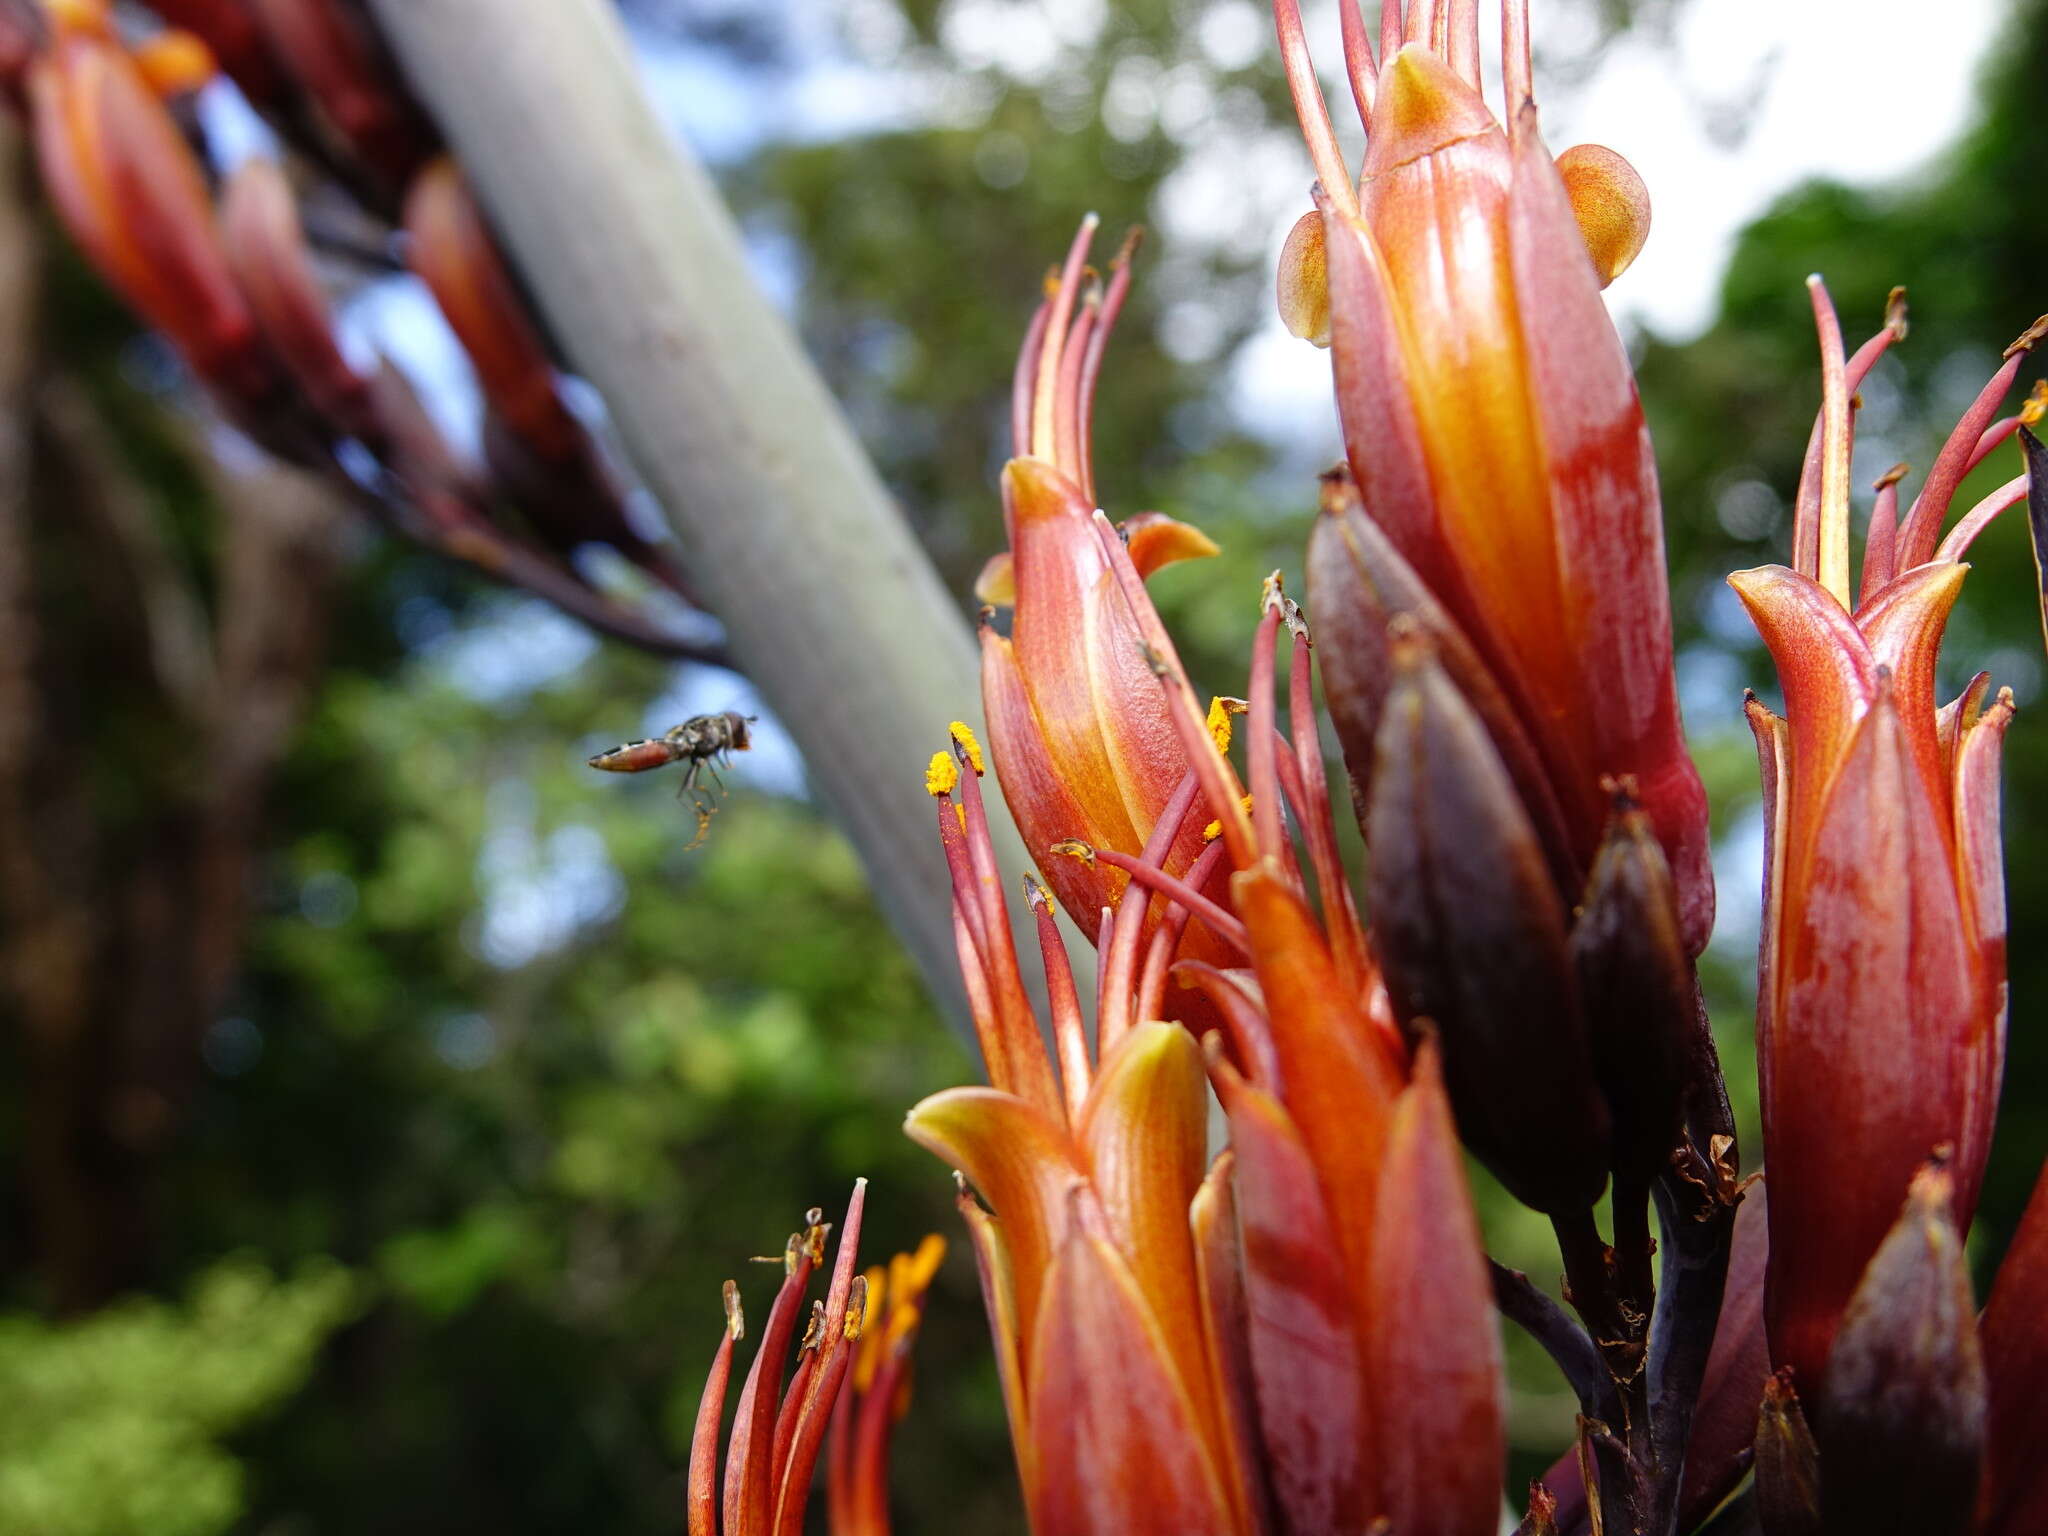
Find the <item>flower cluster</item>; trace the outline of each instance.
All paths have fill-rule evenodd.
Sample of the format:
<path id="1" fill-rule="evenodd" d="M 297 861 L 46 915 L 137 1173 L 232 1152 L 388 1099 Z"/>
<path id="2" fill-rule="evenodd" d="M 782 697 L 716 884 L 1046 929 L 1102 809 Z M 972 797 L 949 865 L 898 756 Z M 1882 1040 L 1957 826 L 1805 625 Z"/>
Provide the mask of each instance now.
<path id="1" fill-rule="evenodd" d="M 1780 666 L 1785 717 L 1752 700 L 1770 833 L 1759 1025 L 1767 1188 L 1739 1181 L 1733 1124 L 1694 967 L 1714 922 L 1706 798 L 1680 731 L 1656 472 L 1631 372 L 1600 295 L 1647 235 L 1648 196 L 1625 160 L 1599 145 L 1549 153 L 1532 102 L 1525 6 L 1504 5 L 1501 114 L 1483 96 L 1476 5 L 1389 1 L 1375 46 L 1356 7 L 1342 3 L 1344 62 L 1368 145 L 1356 179 L 1341 156 L 1293 0 L 1274 3 L 1283 60 L 1319 182 L 1281 257 L 1280 306 L 1294 332 L 1331 351 L 1347 462 L 1327 474 L 1306 562 L 1310 618 L 1269 578 L 1242 699 L 1198 695 L 1144 586 L 1159 565 L 1214 549 L 1200 532 L 1153 512 L 1115 524 L 1099 508 L 1088 426 L 1106 342 L 1132 281 L 1128 241 L 1104 280 L 1087 266 L 1092 217 L 1048 283 L 1018 364 L 1004 504 L 1009 546 L 984 572 L 984 688 L 995 776 L 1043 876 L 1026 878 L 1048 1005 L 1034 1008 L 988 832 L 980 745 L 962 726 L 928 772 L 989 1087 L 946 1091 L 913 1109 L 906 1129 L 960 1172 L 1029 1515 L 1039 1532 L 1493 1532 L 1503 1491 L 1498 1310 L 1545 1345 L 1581 1402 L 1579 1442 L 1531 1492 L 1526 1531 L 1689 1531 L 1756 1472 L 1749 1498 L 1764 1529 L 2036 1530 L 2048 1194 L 2039 1195 L 1980 1325 L 1960 1258 L 1997 1104 L 2005 1010 L 1997 755 L 2014 706 L 1982 677 L 1938 708 L 1934 655 L 1975 534 L 2013 504 L 2048 528 L 2048 461 L 2031 432 L 2042 402 L 1996 419 L 2042 326 L 2022 336 L 1902 511 L 1897 470 L 1879 485 L 1857 591 L 1850 590 L 1848 475 L 1858 383 L 1905 327 L 1897 295 L 1876 338 L 1851 357 L 1817 279 L 1824 394 L 1798 496 L 1793 563 L 1731 577 Z M 1556 1230 L 1570 1309 L 1485 1257 L 1459 1144 Z M 1319 673 L 1370 859 L 1361 903 L 1339 861 L 1314 696 Z M 1941 531 L 1964 475 L 2017 437 L 2028 468 Z M 1098 957 L 1092 1028 L 1055 916 L 1056 894 Z M 1229 1129 L 1220 1152 L 1206 1134 L 1212 1101 Z"/>
<path id="2" fill-rule="evenodd" d="M 95 271 L 174 348 L 229 421 L 280 458 L 320 473 L 390 528 L 619 636 L 659 651 L 690 650 L 628 596 L 592 586 L 571 561 L 583 545 L 605 546 L 678 595 L 689 590 L 669 551 L 633 528 L 617 481 L 563 393 L 546 347 L 454 162 L 407 91 L 366 10 L 343 0 L 165 0 L 154 7 L 170 27 L 132 43 L 106 0 L 49 0 L 0 15 L 0 85 L 23 98 L 44 185 L 60 218 Z M 382 271 L 406 263 L 425 283 L 473 363 L 487 409 L 484 464 L 463 463 L 391 362 L 360 369 L 340 343 L 314 240 L 349 263 Z M 286 157 L 243 160 L 216 193 L 195 144 L 205 140 L 190 100 L 223 73 L 276 129 Z M 322 209 L 316 231 L 301 214 L 302 201 Z"/>

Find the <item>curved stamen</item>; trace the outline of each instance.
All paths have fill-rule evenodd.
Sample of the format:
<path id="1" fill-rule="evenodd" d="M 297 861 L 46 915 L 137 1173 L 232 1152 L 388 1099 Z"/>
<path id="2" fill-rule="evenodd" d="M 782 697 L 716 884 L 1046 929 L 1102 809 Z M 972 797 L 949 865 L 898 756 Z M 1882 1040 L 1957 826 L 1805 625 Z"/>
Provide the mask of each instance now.
<path id="1" fill-rule="evenodd" d="M 1307 627 L 1296 608 L 1291 626 L 1294 630 L 1289 682 L 1289 718 L 1300 782 L 1299 789 L 1289 786 L 1316 876 L 1326 929 L 1341 979 L 1354 995 L 1362 987 L 1369 968 L 1364 935 L 1349 882 L 1345 879 L 1338 853 L 1327 778 L 1312 695 L 1311 643 Z"/>
<path id="2" fill-rule="evenodd" d="M 1287 82 L 1302 132 L 1319 180 L 1344 213 L 1356 217 L 1357 204 L 1350 175 L 1339 146 L 1305 38 L 1298 0 L 1274 0 L 1274 16 Z"/>
<path id="3" fill-rule="evenodd" d="M 1012 456 L 1024 456 L 1031 452 L 1032 440 L 1033 402 L 1037 369 L 1051 311 L 1053 294 L 1057 291 L 1057 276 L 1049 270 L 1045 283 L 1046 291 L 1031 317 L 1013 375 L 1012 408 Z M 1009 530 L 1010 538 L 1014 540 L 1014 530 Z"/>
<path id="4" fill-rule="evenodd" d="M 1895 572 L 1899 483 L 1910 470 L 1907 464 L 1899 463 L 1873 484 L 1877 497 L 1868 529 L 1858 602 L 1859 608 L 1890 582 Z"/>
<path id="5" fill-rule="evenodd" d="M 1825 408 L 1815 417 L 1804 456 L 1793 516 L 1793 567 L 1812 577 L 1818 570 L 1823 451 L 1827 418 Z M 1888 295 L 1884 322 L 1878 333 L 1865 342 L 1849 359 L 1844 370 L 1844 390 L 1852 402 L 1868 373 L 1891 344 L 1904 338 L 1908 330 L 1904 287 L 1895 287 Z"/>
<path id="6" fill-rule="evenodd" d="M 1807 280 L 1822 352 L 1823 416 L 1824 420 L 1817 515 L 1816 569 L 1808 572 L 1848 610 L 1851 603 L 1849 579 L 1849 472 L 1853 439 L 1843 340 L 1839 321 L 1822 279 L 1816 273 Z"/>
<path id="7" fill-rule="evenodd" d="M 1503 64 L 1505 120 L 1512 134 L 1516 131 L 1525 107 L 1533 105 L 1533 74 L 1528 24 L 1527 0 L 1502 0 L 1502 58 Z"/>
<path id="8" fill-rule="evenodd" d="M 1152 937 L 1137 987 L 1132 1011 L 1137 1020 L 1147 1021 L 1161 1016 L 1165 983 L 1173 967 L 1175 954 L 1191 917 L 1187 908 L 1176 904 L 1169 907 L 1165 917 Z M 1224 868 L 1224 845 L 1219 842 L 1209 844 L 1190 867 L 1186 879 L 1193 889 L 1206 892 L 1213 877 Z"/>
<path id="9" fill-rule="evenodd" d="M 1362 127 L 1370 134 L 1372 109 L 1376 88 L 1377 66 L 1370 37 L 1366 30 L 1362 12 L 1362 0 L 1339 0 L 1340 27 L 1347 74 Z"/>
<path id="10" fill-rule="evenodd" d="M 1092 1074 L 1081 1007 L 1070 959 L 1057 926 L 1055 908 L 1048 890 L 1035 876 L 1027 873 L 1025 880 L 1026 898 L 1034 913 L 1046 979 L 1062 1088 L 1070 1125 L 1077 1126 L 1092 1083 Z"/>
<path id="11" fill-rule="evenodd" d="M 1078 840 L 1063 840 L 1048 851 L 1123 870 L 1137 883 L 1158 892 L 1187 907 L 1222 939 L 1247 956 L 1250 952 L 1249 938 L 1243 924 L 1210 898 L 1195 890 L 1186 881 L 1131 856 L 1108 848 L 1095 848 Z"/>
<path id="12" fill-rule="evenodd" d="M 1977 535 L 2004 510 L 2026 499 L 2029 485 L 2029 475 L 2023 473 L 1999 487 L 1981 500 L 1962 517 L 1942 541 L 1934 557 L 1938 561 L 1956 561 L 1961 559 Z"/>
<path id="13" fill-rule="evenodd" d="M 1055 395 L 1055 462 L 1060 469 L 1078 481 L 1085 457 L 1084 438 L 1086 425 L 1080 413 L 1082 379 L 1094 331 L 1098 328 L 1101 299 L 1099 284 L 1089 280 L 1079 314 L 1075 318 L 1061 352 L 1061 367 Z"/>
<path id="14" fill-rule="evenodd" d="M 1249 705 L 1249 738 L 1247 748 L 1247 774 L 1253 801 L 1252 812 L 1255 844 L 1260 854 L 1278 859 L 1282 854 L 1284 833 L 1275 746 L 1274 655 L 1280 624 L 1280 573 L 1276 571 L 1266 578 L 1262 600 L 1262 612 L 1253 647 L 1247 690 Z"/>
<path id="15" fill-rule="evenodd" d="M 1057 464 L 1056 418 L 1055 403 L 1060 373 L 1060 361 L 1086 261 L 1087 252 L 1100 219 L 1092 211 L 1084 217 L 1066 256 L 1040 345 L 1040 354 L 1034 380 L 1029 453 Z"/>
<path id="16" fill-rule="evenodd" d="M 1992 421 L 1998 405 L 2013 384 L 2025 355 L 2048 334 L 2048 317 L 2041 318 L 2008 348 L 2002 365 L 1971 406 L 1939 452 L 1926 481 L 1908 513 L 1900 538 L 1900 563 L 1903 570 L 1926 561 L 1932 553 L 1955 492 L 1963 479 L 1964 467 L 1981 434 Z"/>
<path id="17" fill-rule="evenodd" d="M 1098 1059 L 1102 1058 L 1138 1019 L 1131 1013 L 1131 994 L 1138 963 L 1143 928 L 1151 903 L 1149 897 L 1135 897 L 1127 889 L 1117 909 L 1116 921 L 1103 945 L 1102 964 L 1107 977 L 1098 1014 Z M 1139 857 L 1145 864 L 1161 868 L 1194 811 L 1199 779 L 1189 771 L 1168 799 Z"/>
<path id="18" fill-rule="evenodd" d="M 1476 92 L 1481 89 L 1478 26 L 1478 0 L 1449 0 L 1446 22 L 1447 61 L 1455 72 Z"/>
<path id="19" fill-rule="evenodd" d="M 1078 407 L 1080 488 L 1091 503 L 1097 501 L 1092 468 L 1092 422 L 1093 404 L 1107 342 L 1116 324 L 1132 282 L 1133 259 L 1145 233 L 1141 226 L 1131 227 L 1110 267 L 1111 275 L 1094 325 L 1089 334 L 1085 358 L 1080 376 Z"/>
<path id="20" fill-rule="evenodd" d="M 1426 48 L 1433 48 L 1434 38 L 1440 29 L 1442 0 L 1410 0 L 1409 6 L 1405 7 L 1403 45 L 1418 44 Z"/>

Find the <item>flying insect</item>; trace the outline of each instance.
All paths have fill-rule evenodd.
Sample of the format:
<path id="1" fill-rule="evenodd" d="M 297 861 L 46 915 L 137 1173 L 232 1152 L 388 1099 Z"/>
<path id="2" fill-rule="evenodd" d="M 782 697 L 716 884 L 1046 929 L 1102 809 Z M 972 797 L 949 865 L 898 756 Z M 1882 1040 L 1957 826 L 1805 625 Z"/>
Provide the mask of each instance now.
<path id="1" fill-rule="evenodd" d="M 731 752 L 750 750 L 750 725 L 755 718 L 729 711 L 691 717 L 657 737 L 625 743 L 588 759 L 589 767 L 611 772 L 634 773 L 652 771 L 681 761 L 685 766 L 678 792 L 679 799 L 687 795 L 697 820 L 697 833 L 689 847 L 701 846 L 725 788 L 717 769 L 728 766 Z M 702 782 L 709 775 L 710 788 Z"/>

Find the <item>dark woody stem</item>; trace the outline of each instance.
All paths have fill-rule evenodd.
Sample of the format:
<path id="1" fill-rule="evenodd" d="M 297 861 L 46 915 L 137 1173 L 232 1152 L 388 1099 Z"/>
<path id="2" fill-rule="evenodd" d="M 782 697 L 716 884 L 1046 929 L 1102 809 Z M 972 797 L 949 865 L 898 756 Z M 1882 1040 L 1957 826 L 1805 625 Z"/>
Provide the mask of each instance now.
<path id="1" fill-rule="evenodd" d="M 1564 1265 L 1569 1298 L 1590 1334 L 1619 1417 L 1592 1420 L 1587 1437 L 1597 1474 L 1597 1499 L 1604 1533 L 1634 1533 L 1638 1529 L 1635 1518 L 1642 1468 L 1632 1450 L 1644 1417 L 1639 1334 L 1633 1339 L 1621 1305 L 1611 1252 L 1601 1238 L 1591 1209 L 1551 1216 Z M 1589 1503 L 1596 1498 L 1593 1486 L 1587 1487 Z"/>
<path id="2" fill-rule="evenodd" d="M 1663 1240 L 1663 1293 L 1652 1322 L 1647 1370 L 1651 1416 L 1652 1479 L 1644 1529 L 1651 1536 L 1674 1536 L 1680 1516 L 1678 1504 L 1691 1425 L 1721 1310 L 1739 1195 L 1732 1179 L 1736 1161 L 1733 1120 L 1703 1001 L 1693 1046 L 1683 1144 L 1654 1187 Z"/>
<path id="3" fill-rule="evenodd" d="M 1621 1410 L 1614 1384 L 1586 1331 L 1553 1299 L 1533 1283 L 1525 1273 L 1488 1260 L 1496 1308 L 1540 1344 L 1566 1378 L 1578 1400 L 1582 1415 L 1608 1423 L 1619 1419 Z"/>

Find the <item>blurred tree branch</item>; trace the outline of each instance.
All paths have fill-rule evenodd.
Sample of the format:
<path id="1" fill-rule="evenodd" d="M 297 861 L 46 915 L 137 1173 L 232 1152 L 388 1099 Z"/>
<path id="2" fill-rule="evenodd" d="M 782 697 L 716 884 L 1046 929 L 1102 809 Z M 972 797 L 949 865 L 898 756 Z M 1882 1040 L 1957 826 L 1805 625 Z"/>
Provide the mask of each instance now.
<path id="1" fill-rule="evenodd" d="M 735 655 L 800 743 L 810 774 L 863 855 L 877 894 L 955 1020 L 964 1020 L 946 875 L 920 773 L 953 717 L 979 714 L 978 662 L 969 629 L 790 330 L 752 282 L 737 229 L 705 171 L 668 139 L 641 93 L 618 18 L 602 0 L 374 0 L 373 8 L 420 98 L 430 104 L 573 367 L 602 391 L 641 475 L 663 504 L 711 607 L 728 626 Z"/>

